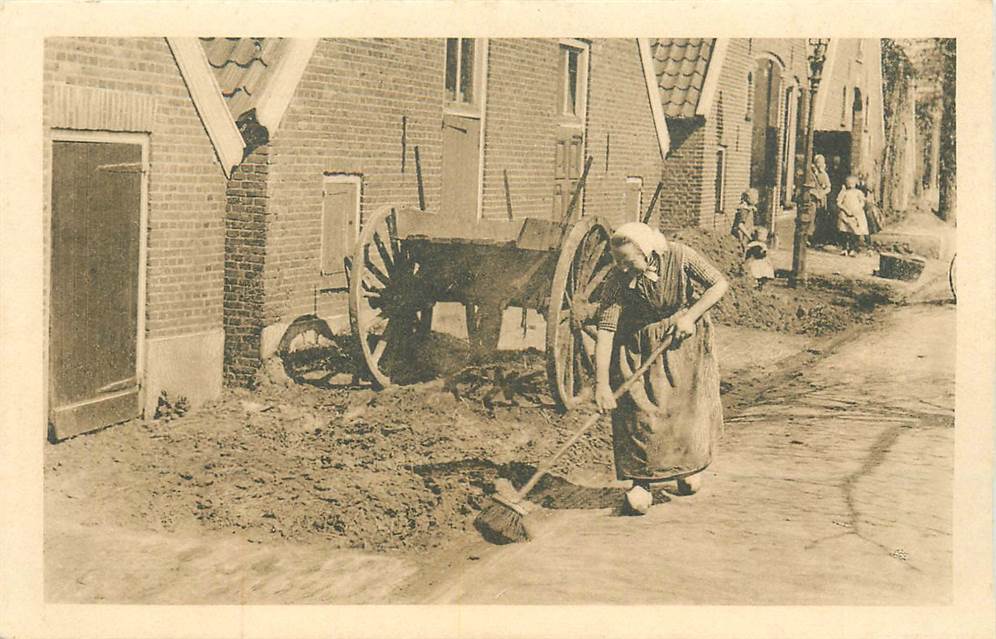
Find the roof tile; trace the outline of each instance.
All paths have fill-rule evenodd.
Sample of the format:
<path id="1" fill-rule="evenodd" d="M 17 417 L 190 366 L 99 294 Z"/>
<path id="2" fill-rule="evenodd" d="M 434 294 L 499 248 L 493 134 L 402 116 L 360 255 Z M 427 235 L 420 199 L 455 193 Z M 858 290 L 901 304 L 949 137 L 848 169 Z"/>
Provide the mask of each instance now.
<path id="1" fill-rule="evenodd" d="M 661 97 L 665 115 L 671 118 L 690 118 L 695 116 L 698 103 L 715 40 L 708 38 L 660 38 L 652 43 L 655 72 L 661 92 Z"/>
<path id="2" fill-rule="evenodd" d="M 282 52 L 283 38 L 233 37 L 206 37 L 200 39 L 210 65 L 234 119 L 238 120 L 242 115 L 254 108 L 274 66 Z"/>

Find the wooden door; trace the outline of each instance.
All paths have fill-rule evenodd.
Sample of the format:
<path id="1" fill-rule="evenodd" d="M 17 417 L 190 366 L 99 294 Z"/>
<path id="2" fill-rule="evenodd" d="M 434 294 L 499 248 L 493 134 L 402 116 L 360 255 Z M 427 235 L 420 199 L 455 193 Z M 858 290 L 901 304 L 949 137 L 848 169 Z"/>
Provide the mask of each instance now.
<path id="1" fill-rule="evenodd" d="M 584 154 L 583 134 L 572 131 L 567 133 L 563 132 L 558 136 L 556 146 L 554 176 L 554 205 L 553 216 L 556 221 L 563 218 L 569 205 L 574 188 L 583 171 L 584 161 L 583 152 Z M 580 200 L 575 207 L 581 207 Z"/>
<path id="2" fill-rule="evenodd" d="M 137 362 L 141 219 L 142 147 L 137 144 L 64 141 L 53 141 L 50 315 L 50 421 L 52 437 L 59 439 L 134 418 L 140 414 L 139 381 Z"/>
<path id="3" fill-rule="evenodd" d="M 481 156 L 480 149 L 481 119 L 446 112 L 443 116 L 442 184 L 442 197 L 441 212 L 451 220 L 457 219 L 475 223 L 477 219 Z"/>
<path id="4" fill-rule="evenodd" d="M 352 254 L 354 244 L 356 240 L 359 207 L 360 185 L 358 177 L 349 177 L 329 176 L 325 182 L 323 191 L 321 271 L 326 288 L 343 288 L 347 286 L 346 281 L 344 259 Z"/>

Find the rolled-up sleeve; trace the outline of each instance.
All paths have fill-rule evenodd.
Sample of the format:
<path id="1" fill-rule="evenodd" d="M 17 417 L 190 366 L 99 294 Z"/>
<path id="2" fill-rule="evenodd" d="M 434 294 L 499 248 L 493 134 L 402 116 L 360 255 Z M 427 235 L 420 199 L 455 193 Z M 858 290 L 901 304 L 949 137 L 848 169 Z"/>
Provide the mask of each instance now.
<path id="1" fill-rule="evenodd" d="M 686 273 L 695 281 L 701 285 L 708 288 L 720 281 L 724 278 L 721 272 L 716 268 L 705 258 L 695 250 L 689 247 L 685 247 L 683 254 L 683 267 Z"/>

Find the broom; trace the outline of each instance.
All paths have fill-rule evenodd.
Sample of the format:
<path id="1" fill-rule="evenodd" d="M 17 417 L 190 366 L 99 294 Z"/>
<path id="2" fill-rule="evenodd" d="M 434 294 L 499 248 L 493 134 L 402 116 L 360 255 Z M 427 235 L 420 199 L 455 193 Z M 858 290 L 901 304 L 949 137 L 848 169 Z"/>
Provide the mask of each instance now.
<path id="1" fill-rule="evenodd" d="M 603 414 L 597 413 L 589 418 L 553 455 L 540 465 L 526 484 L 516 492 L 508 480 L 500 479 L 495 482 L 496 491 L 492 497 L 492 503 L 480 513 L 473 523 L 485 538 L 499 544 L 512 543 L 529 540 L 532 536 L 524 520 L 531 510 L 535 507 L 525 499 L 528 494 L 553 465 L 573 444 L 599 421 Z M 673 343 L 673 334 L 669 333 L 662 342 L 630 377 L 619 386 L 613 394 L 613 399 L 619 399 L 650 367 L 657 358 Z"/>

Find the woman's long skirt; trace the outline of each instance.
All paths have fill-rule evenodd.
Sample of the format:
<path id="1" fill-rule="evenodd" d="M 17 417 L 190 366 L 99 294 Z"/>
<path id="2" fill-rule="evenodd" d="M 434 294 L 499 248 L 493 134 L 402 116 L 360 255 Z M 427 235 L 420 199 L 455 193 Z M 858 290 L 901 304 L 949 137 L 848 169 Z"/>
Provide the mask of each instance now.
<path id="1" fill-rule="evenodd" d="M 642 383 L 637 382 L 618 401 L 612 416 L 615 465 L 618 478 L 659 481 L 683 477 L 702 470 L 710 464 L 723 429 L 719 371 L 714 348 L 714 328 L 707 313 L 697 322 L 695 334 L 665 351 L 643 376 Z M 611 385 L 616 388 L 633 373 L 659 343 L 665 331 L 659 324 L 653 324 L 629 335 L 617 337 L 611 369 Z"/>

